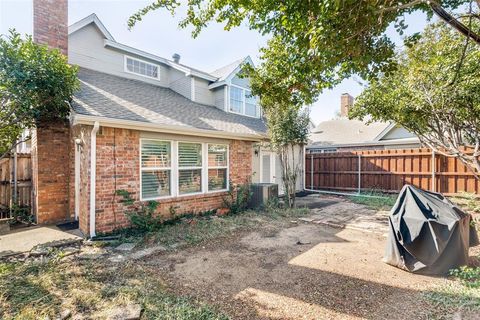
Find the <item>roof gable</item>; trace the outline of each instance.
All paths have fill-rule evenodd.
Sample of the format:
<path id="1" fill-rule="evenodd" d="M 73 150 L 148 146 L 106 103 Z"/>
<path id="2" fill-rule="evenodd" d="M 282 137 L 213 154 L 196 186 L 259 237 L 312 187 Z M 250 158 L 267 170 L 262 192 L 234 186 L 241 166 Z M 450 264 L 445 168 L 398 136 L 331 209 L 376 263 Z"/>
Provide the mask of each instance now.
<path id="1" fill-rule="evenodd" d="M 241 70 L 243 65 L 246 64 L 254 65 L 253 61 L 250 56 L 235 61 L 210 73 L 218 78 L 217 81 L 209 86 L 210 89 L 227 84 L 231 81 L 234 76 L 238 74 Z"/>
<path id="2" fill-rule="evenodd" d="M 106 40 L 115 41 L 113 37 L 103 24 L 95 13 L 93 13 L 88 16 L 84 18 L 69 26 L 68 31 L 69 35 L 93 23 L 98 29 Z"/>

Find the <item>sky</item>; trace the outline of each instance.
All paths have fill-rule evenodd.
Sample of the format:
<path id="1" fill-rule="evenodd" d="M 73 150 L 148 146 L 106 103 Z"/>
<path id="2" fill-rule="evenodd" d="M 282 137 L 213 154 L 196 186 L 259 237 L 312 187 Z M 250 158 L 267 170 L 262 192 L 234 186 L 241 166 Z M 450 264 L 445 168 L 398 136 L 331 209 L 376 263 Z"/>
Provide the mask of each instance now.
<path id="1" fill-rule="evenodd" d="M 191 29 L 178 29 L 178 22 L 183 15 L 181 10 L 174 18 L 167 12 L 156 11 L 149 14 L 132 30 L 128 30 L 126 22 L 129 16 L 152 1 L 141 0 L 69 0 L 69 25 L 94 12 L 118 42 L 170 59 L 173 53 L 179 53 L 183 64 L 205 71 L 212 71 L 241 58 L 249 56 L 257 63 L 260 48 L 266 44 L 268 38 L 260 35 L 244 26 L 228 31 L 223 30 L 222 24 L 210 24 L 195 40 L 191 36 Z M 31 34 L 33 25 L 32 0 L 0 0 L 0 34 L 6 34 L 11 27 L 23 34 Z M 324 91 L 319 97 L 317 102 L 311 107 L 311 117 L 314 124 L 332 119 L 340 108 L 340 94 L 349 93 L 354 97 L 359 95 L 363 88 L 355 79 L 347 79 L 333 89 Z M 421 13 L 415 13 L 407 17 L 408 28 L 406 35 L 423 30 L 427 22 L 425 15 Z M 390 27 L 387 32 L 399 47 L 402 42 L 401 37 Z"/>

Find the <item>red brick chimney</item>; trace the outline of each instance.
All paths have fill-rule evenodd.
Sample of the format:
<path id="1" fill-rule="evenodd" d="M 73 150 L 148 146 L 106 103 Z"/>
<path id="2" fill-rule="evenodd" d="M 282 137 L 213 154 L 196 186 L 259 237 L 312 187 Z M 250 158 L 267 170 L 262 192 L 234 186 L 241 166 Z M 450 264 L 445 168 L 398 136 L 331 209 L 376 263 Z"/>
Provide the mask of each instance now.
<path id="1" fill-rule="evenodd" d="M 33 199 L 32 204 L 37 223 L 55 223 L 71 219 L 69 204 L 70 160 L 71 143 L 70 134 L 70 128 L 67 118 L 53 122 L 45 123 L 38 123 L 36 128 L 32 132 L 32 169 Z M 33 0 L 33 15 L 34 23 L 33 38 L 35 42 L 47 45 L 51 48 L 59 48 L 63 54 L 68 55 L 68 0 Z"/>
<path id="2" fill-rule="evenodd" d="M 347 93 L 343 93 L 341 96 L 341 116 L 344 117 L 348 117 L 348 116 L 349 111 L 353 105 L 354 99 L 351 95 Z"/>
<path id="3" fill-rule="evenodd" d="M 33 17 L 34 21 L 33 26 L 33 37 L 35 42 L 47 45 L 52 48 L 59 48 L 64 55 L 68 55 L 68 0 L 33 0 Z"/>

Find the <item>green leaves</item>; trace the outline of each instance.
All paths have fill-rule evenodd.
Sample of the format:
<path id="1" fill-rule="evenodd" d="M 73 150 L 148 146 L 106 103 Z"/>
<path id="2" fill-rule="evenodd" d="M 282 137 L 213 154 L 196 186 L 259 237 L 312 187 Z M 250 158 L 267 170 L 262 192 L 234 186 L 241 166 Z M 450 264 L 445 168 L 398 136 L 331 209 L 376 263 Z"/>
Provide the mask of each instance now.
<path id="1" fill-rule="evenodd" d="M 312 104 L 322 91 L 338 84 L 344 79 L 354 75 L 370 80 L 391 71 L 395 53 L 395 45 L 385 32 L 392 23 L 401 36 L 407 27 L 404 15 L 415 11 L 432 12 L 427 2 L 415 0 L 406 1 L 382 0 L 326 0 L 310 1 L 288 0 L 283 1 L 267 0 L 190 0 L 185 4 L 187 12 L 180 23 L 180 27 L 193 27 L 192 34 L 195 38 L 211 21 L 223 24 L 226 31 L 245 23 L 251 29 L 270 37 L 267 46 L 260 50 L 260 65 L 251 72 L 253 94 L 261 96 L 262 105 L 270 105 L 275 102 L 279 105 L 292 106 L 298 110 L 302 106 Z M 181 4 L 175 0 L 158 0 L 133 15 L 128 22 L 130 28 L 145 15 L 154 10 L 164 9 L 173 13 Z M 453 10 L 469 2 L 468 0 L 446 0 L 441 2 L 444 9 Z"/>
<path id="2" fill-rule="evenodd" d="M 469 167 L 476 170 L 480 168 L 477 157 L 462 151 L 462 147 L 471 146 L 475 148 L 480 146 L 480 47 L 442 23 L 437 23 L 430 26 L 397 57 L 395 70 L 370 82 L 370 86 L 359 96 L 349 116 L 374 121 L 394 121 L 419 136 L 422 141 L 432 148 L 457 156 Z"/>
<path id="3" fill-rule="evenodd" d="M 39 122 L 46 122 L 58 119 L 66 120 L 70 112 L 69 103 L 73 94 L 78 87 L 78 81 L 76 75 L 77 71 L 76 67 L 68 65 L 67 58 L 57 50 L 50 50 L 45 46 L 35 44 L 30 36 L 23 39 L 15 30 L 10 30 L 9 36 L 5 38 L 0 38 L 0 157 L 12 148 L 24 129 L 33 127 Z"/>

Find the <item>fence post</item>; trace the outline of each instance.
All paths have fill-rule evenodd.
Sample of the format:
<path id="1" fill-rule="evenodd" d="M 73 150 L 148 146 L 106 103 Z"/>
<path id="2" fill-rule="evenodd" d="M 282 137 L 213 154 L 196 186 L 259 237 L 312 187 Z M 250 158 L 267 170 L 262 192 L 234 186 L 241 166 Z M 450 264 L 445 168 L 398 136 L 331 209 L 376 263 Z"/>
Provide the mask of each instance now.
<path id="1" fill-rule="evenodd" d="M 431 165 L 432 169 L 432 174 L 431 178 L 432 180 L 431 184 L 431 188 L 433 192 L 436 192 L 436 169 L 435 152 L 432 148 L 432 157 L 431 161 L 432 161 Z"/>
<path id="2" fill-rule="evenodd" d="M 358 154 L 358 182 L 357 186 L 358 184 L 358 189 L 357 193 L 360 194 L 361 192 L 361 154 Z"/>
<path id="3" fill-rule="evenodd" d="M 13 195 L 12 200 L 13 198 L 13 204 L 17 205 L 18 201 L 18 196 L 17 198 L 18 192 L 18 174 L 17 176 L 18 168 L 18 157 L 17 152 L 15 147 L 13 161 Z"/>
<path id="4" fill-rule="evenodd" d="M 313 190 L 313 175 L 314 177 L 313 170 L 313 152 L 311 155 L 311 182 L 310 189 Z"/>

